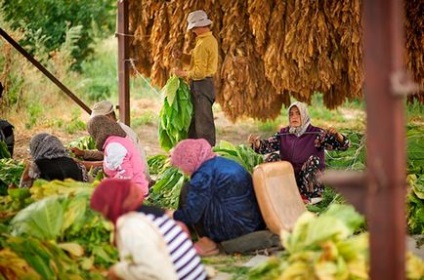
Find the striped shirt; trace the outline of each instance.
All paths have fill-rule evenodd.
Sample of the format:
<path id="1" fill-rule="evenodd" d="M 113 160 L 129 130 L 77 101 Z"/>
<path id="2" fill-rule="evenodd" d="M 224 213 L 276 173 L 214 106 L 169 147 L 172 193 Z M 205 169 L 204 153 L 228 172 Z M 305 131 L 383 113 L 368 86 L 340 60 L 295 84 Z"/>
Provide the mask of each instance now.
<path id="1" fill-rule="evenodd" d="M 155 211 L 145 211 L 146 207 L 141 207 L 141 212 L 144 212 L 149 219 L 156 225 L 163 236 L 168 248 L 171 259 L 177 273 L 178 279 L 191 280 L 206 279 L 207 275 L 204 267 L 194 247 L 192 242 L 189 237 L 176 222 L 165 214 L 161 215 Z"/>

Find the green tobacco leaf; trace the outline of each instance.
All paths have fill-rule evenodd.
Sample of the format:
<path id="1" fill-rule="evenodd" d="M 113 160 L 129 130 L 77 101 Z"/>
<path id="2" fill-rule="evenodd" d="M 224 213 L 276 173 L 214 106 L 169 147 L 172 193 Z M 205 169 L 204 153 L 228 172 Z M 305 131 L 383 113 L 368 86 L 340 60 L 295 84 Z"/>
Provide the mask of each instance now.
<path id="1" fill-rule="evenodd" d="M 176 167 L 168 166 L 164 171 L 158 178 L 156 184 L 152 187 L 151 192 L 151 196 L 157 205 L 161 207 L 175 209 L 177 205 L 181 187 L 184 181 L 184 176 Z"/>
<path id="2" fill-rule="evenodd" d="M 22 174 L 25 167 L 23 162 L 12 159 L 0 159 L 0 181 L 4 182 L 7 185 L 12 184 L 19 185 L 19 182 Z"/>
<path id="3" fill-rule="evenodd" d="M 100 258 L 104 261 L 108 263 L 114 263 L 116 260 L 110 255 L 107 252 L 103 247 L 104 246 L 94 246 L 94 247 L 92 251 L 93 255 Z"/>
<path id="4" fill-rule="evenodd" d="M 90 195 L 89 194 L 83 195 L 80 194 L 74 198 L 68 200 L 68 202 L 65 213 L 64 214 L 64 222 L 62 226 L 61 231 L 62 233 L 66 231 L 66 230 L 74 225 L 80 225 L 82 221 L 83 222 L 87 208 Z"/>
<path id="5" fill-rule="evenodd" d="M 159 130 L 159 141 L 161 148 L 168 152 L 173 146 L 172 140 L 169 136 L 167 131 L 160 127 Z"/>
<path id="6" fill-rule="evenodd" d="M 148 156 L 147 162 L 149 167 L 150 174 L 159 174 L 164 167 L 164 166 L 166 162 L 169 158 L 167 155 L 159 154 L 158 155 L 152 156 Z"/>
<path id="7" fill-rule="evenodd" d="M 413 191 L 418 198 L 424 201 L 424 177 L 422 174 L 416 181 L 412 188 Z"/>
<path id="8" fill-rule="evenodd" d="M 11 158 L 11 156 L 7 147 L 7 145 L 4 141 L 0 141 L 0 159 L 3 158 Z"/>
<path id="9" fill-rule="evenodd" d="M 29 235 L 37 237 L 43 240 L 56 240 L 60 234 L 64 219 L 64 211 L 61 199 L 56 196 L 52 196 L 33 203 L 19 212 L 12 220 L 11 223 L 12 234 L 18 236 L 25 235 Z"/>
<path id="10" fill-rule="evenodd" d="M 159 115 L 159 129 L 166 129 L 166 128 L 168 124 L 168 119 L 166 117 L 166 112 L 165 114 L 166 109 L 165 108 L 165 104 L 161 109 Z"/>
<path id="11" fill-rule="evenodd" d="M 50 266 L 49 260 L 52 259 L 52 255 L 43 245 L 40 240 L 35 239 L 31 237 L 26 238 L 20 237 L 12 237 L 8 239 L 8 246 L 16 253 L 21 257 L 26 260 L 29 265 L 44 279 L 54 279 L 54 272 Z"/>
<path id="12" fill-rule="evenodd" d="M 192 106 L 190 93 L 187 86 L 186 89 L 185 91 L 184 87 L 180 87 L 177 93 L 179 110 L 181 113 L 180 120 L 181 118 L 181 126 L 184 130 L 188 130 L 189 127 L 191 122 L 193 111 L 193 106 Z"/>
<path id="13" fill-rule="evenodd" d="M 82 257 L 84 254 L 84 248 L 80 245 L 79 244 L 74 242 L 75 243 L 63 243 L 57 244 L 58 247 L 64 250 L 74 256 L 78 257 Z"/>
<path id="14" fill-rule="evenodd" d="M 356 230 L 364 223 L 364 217 L 357 213 L 352 206 L 346 205 L 336 205 L 334 204 L 329 206 L 328 210 L 317 217 L 312 214 L 313 213 L 306 212 L 300 216 L 295 225 L 292 233 L 283 238 L 283 244 L 290 253 L 300 252 L 306 248 L 311 248 L 319 245 L 322 241 L 331 240 L 335 242 L 346 239 L 353 235 Z"/>
<path id="15" fill-rule="evenodd" d="M 216 154 L 217 153 L 222 156 L 228 156 L 237 157 L 238 155 L 237 156 L 237 151 L 235 150 L 226 149 L 219 147 L 214 147 L 213 150 Z"/>
<path id="16" fill-rule="evenodd" d="M 236 146 L 231 143 L 231 142 L 223 140 L 222 139 L 219 143 L 219 145 L 217 146 L 219 149 L 232 150 L 236 150 Z"/>
<path id="17" fill-rule="evenodd" d="M 350 205 L 332 204 L 325 213 L 321 214 L 324 216 L 330 216 L 342 221 L 347 226 L 348 230 L 347 235 L 351 235 L 352 234 L 359 229 L 364 223 L 364 217 L 357 212 L 355 211 L 354 207 Z"/>
<path id="18" fill-rule="evenodd" d="M 190 92 L 187 84 L 182 79 L 178 78 L 178 87 L 176 88 L 175 76 L 168 79 L 167 84 L 169 86 L 169 90 L 173 92 L 175 88 L 175 96 L 171 96 L 167 95 L 164 99 L 163 105 L 160 111 L 159 118 L 160 118 L 159 135 L 159 141 L 160 145 L 165 151 L 169 151 L 175 144 L 181 140 L 186 139 L 192 116 L 192 108 Z"/>
<path id="19" fill-rule="evenodd" d="M 174 75 L 172 75 L 167 81 L 164 88 L 165 88 L 166 96 L 170 105 L 172 106 L 175 99 L 176 94 L 178 89 L 180 85 L 180 80 L 178 76 Z"/>
<path id="20" fill-rule="evenodd" d="M 71 142 L 66 146 L 71 147 L 76 147 L 83 150 L 91 150 L 96 149 L 96 147 L 94 139 L 90 136 L 83 136 L 74 141 Z"/>
<path id="21" fill-rule="evenodd" d="M 254 167 L 263 162 L 263 156 L 254 152 L 252 149 L 244 145 L 235 146 L 231 143 L 227 141 L 221 140 L 218 146 L 214 147 L 213 151 L 221 156 L 235 161 L 242 165 L 242 166 L 252 174 Z"/>

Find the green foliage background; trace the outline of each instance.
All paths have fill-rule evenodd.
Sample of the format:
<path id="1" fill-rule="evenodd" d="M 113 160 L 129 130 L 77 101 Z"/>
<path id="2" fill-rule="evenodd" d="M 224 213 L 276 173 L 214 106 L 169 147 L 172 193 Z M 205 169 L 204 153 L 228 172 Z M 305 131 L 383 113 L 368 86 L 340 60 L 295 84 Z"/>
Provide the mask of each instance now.
<path id="1" fill-rule="evenodd" d="M 20 29 L 24 30 L 25 35 L 20 42 L 30 53 L 35 54 L 38 49 L 43 48 L 45 53 L 49 53 L 54 50 L 58 49 L 66 40 L 66 34 L 69 29 L 80 26 L 80 33 L 76 43 L 76 47 L 72 51 L 72 56 L 75 60 L 74 68 L 79 69 L 80 63 L 90 55 L 94 50 L 92 45 L 95 39 L 104 37 L 110 35 L 115 26 L 114 14 L 115 12 L 115 1 L 109 0 L 6 0 L 2 0 L 1 7 L 3 12 L 4 20 L 9 23 L 11 28 L 15 30 Z"/>

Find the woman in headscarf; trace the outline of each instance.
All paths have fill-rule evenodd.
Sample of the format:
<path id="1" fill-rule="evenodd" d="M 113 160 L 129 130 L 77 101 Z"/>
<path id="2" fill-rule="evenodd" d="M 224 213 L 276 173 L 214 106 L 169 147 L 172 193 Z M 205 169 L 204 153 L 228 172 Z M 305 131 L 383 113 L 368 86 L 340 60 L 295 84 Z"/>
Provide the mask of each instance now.
<path id="1" fill-rule="evenodd" d="M 267 154 L 271 153 L 266 159 L 267 162 L 282 160 L 290 162 L 294 169 L 297 185 L 304 201 L 308 203 L 314 198 L 320 198 L 324 187 L 316 181 L 317 174 L 325 168 L 325 155 L 324 150 L 347 150 L 350 144 L 349 140 L 343 135 L 333 128 L 326 130 L 312 125 L 308 113 L 306 105 L 300 102 L 293 102 L 288 109 L 288 115 L 289 125 L 283 128 L 273 136 L 267 139 L 261 139 L 257 136 L 249 135 L 248 140 L 255 152 L 262 154 Z M 273 152 L 279 151 L 278 154 Z"/>
<path id="2" fill-rule="evenodd" d="M 115 225 L 115 243 L 119 252 L 120 261 L 109 269 L 109 279 L 161 279 L 165 280 L 180 279 L 206 279 L 206 273 L 200 258 L 197 254 L 187 233 L 172 219 L 168 217 L 164 210 L 151 206 L 142 205 L 144 194 L 131 180 L 105 179 L 96 187 L 91 198 L 91 208 L 99 212 Z"/>
<path id="3" fill-rule="evenodd" d="M 210 144 L 204 139 L 186 139 L 177 144 L 171 155 L 171 163 L 191 178 L 182 188 L 179 207 L 173 214 L 174 219 L 194 228 L 200 239 L 195 245 L 200 255 L 211 255 L 219 252 L 218 248 L 216 243 L 232 239 L 256 231 L 261 230 L 265 227 L 254 192 L 251 174 L 237 162 L 215 155 Z"/>
<path id="4" fill-rule="evenodd" d="M 47 133 L 40 133 L 32 137 L 29 146 L 29 151 L 33 161 L 29 162 L 21 178 L 20 185 L 22 187 L 31 187 L 34 181 L 39 178 L 44 179 L 49 181 L 57 179 L 58 180 L 62 180 L 69 178 L 79 181 L 89 182 L 89 178 L 87 171 L 83 165 L 77 161 L 73 160 L 70 156 L 67 150 L 62 143 L 57 137 Z"/>
<path id="5" fill-rule="evenodd" d="M 92 117 L 89 121 L 87 127 L 88 132 L 94 140 L 96 144 L 96 148 L 104 153 L 103 162 L 103 169 L 106 175 L 111 178 L 126 179 L 130 179 L 141 188 L 141 189 L 146 197 L 148 194 L 148 183 L 144 171 L 144 165 L 141 157 L 136 147 L 133 143 L 127 136 L 125 132 L 118 123 L 103 115 Z"/>

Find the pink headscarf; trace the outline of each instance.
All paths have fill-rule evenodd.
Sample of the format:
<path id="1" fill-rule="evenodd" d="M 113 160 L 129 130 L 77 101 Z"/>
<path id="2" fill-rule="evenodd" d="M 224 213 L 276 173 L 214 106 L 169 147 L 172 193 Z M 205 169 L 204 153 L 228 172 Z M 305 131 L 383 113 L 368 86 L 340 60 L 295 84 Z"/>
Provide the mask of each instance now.
<path id="1" fill-rule="evenodd" d="M 211 145 L 204 139 L 185 139 L 178 143 L 172 152 L 171 159 L 171 164 L 179 168 L 185 173 L 189 175 L 193 174 L 204 162 L 215 157 L 217 154 L 213 153 Z"/>
<path id="2" fill-rule="evenodd" d="M 144 195 L 138 186 L 134 184 L 131 180 L 117 179 L 103 179 L 93 192 L 91 199 L 91 203 L 90 205 L 92 209 L 99 212 L 115 224 L 120 216 L 136 209 L 141 205 L 144 199 Z"/>

